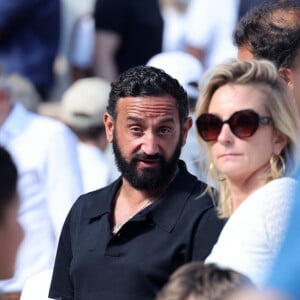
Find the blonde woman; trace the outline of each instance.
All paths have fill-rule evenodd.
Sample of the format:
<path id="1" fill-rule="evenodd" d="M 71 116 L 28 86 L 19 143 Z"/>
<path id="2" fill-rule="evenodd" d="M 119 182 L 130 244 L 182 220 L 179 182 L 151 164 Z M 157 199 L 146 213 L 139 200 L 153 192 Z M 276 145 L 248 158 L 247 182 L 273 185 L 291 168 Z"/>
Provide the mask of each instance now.
<path id="1" fill-rule="evenodd" d="M 207 154 L 209 158 L 209 173 L 215 180 L 219 193 L 217 201 L 217 206 L 220 217 L 229 219 L 221 233 L 217 243 L 206 261 L 232 268 L 246 275 L 259 285 L 262 283 L 277 252 L 283 237 L 297 182 L 291 177 L 299 161 L 298 147 L 297 142 L 300 136 L 299 127 L 299 118 L 296 105 L 285 84 L 278 76 L 276 69 L 271 62 L 263 61 L 239 61 L 235 60 L 227 64 L 219 65 L 210 71 L 210 76 L 202 93 L 196 112 L 196 124 L 200 140 L 206 144 Z"/>

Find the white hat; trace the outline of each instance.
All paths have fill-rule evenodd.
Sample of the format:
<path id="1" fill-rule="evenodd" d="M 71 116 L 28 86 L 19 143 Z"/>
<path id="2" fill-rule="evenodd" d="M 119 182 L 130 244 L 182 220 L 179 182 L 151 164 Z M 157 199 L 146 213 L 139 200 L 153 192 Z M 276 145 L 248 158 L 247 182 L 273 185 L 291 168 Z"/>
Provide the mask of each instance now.
<path id="1" fill-rule="evenodd" d="M 170 52 L 163 52 L 158 54 L 154 56 L 148 61 L 147 65 L 150 66 L 162 69 L 171 76 L 178 80 L 179 82 L 187 92 L 188 96 L 197 99 L 199 95 L 198 84 L 202 75 L 203 71 L 202 65 L 198 59 L 191 55 L 185 52 L 179 51 L 172 51 Z"/>
<path id="2" fill-rule="evenodd" d="M 92 127 L 103 125 L 103 116 L 106 111 L 109 96 L 110 88 L 109 82 L 99 78 L 94 77 L 92 78 L 88 78 L 80 79 L 73 83 L 69 89 L 63 94 L 61 104 L 61 117 L 64 122 L 70 126 L 73 126 L 80 129 L 86 129 Z"/>

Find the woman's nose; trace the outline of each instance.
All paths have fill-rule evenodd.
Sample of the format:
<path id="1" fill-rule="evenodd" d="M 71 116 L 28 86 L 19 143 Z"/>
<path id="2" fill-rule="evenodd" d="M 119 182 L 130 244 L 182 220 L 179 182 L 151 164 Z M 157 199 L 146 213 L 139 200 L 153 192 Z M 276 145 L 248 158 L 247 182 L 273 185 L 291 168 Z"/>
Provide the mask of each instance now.
<path id="1" fill-rule="evenodd" d="M 228 124 L 224 123 L 222 127 L 217 139 L 217 141 L 223 144 L 228 144 L 232 143 L 233 139 L 234 139 L 234 135 L 231 130 Z"/>

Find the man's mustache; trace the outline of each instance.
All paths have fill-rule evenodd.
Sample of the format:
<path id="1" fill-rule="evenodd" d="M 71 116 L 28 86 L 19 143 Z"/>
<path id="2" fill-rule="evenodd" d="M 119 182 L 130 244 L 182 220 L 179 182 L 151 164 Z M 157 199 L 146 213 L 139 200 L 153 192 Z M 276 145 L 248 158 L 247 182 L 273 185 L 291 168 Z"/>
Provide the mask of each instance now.
<path id="1" fill-rule="evenodd" d="M 133 158 L 134 161 L 141 160 L 153 161 L 162 160 L 163 157 L 158 153 L 153 155 L 148 155 L 144 153 L 137 153 L 139 154 L 135 154 Z"/>

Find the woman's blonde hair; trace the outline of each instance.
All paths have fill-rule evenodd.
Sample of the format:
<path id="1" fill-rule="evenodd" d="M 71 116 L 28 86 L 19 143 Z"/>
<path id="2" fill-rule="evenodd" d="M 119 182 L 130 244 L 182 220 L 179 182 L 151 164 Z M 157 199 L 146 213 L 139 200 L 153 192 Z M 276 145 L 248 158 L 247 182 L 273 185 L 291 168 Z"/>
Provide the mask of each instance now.
<path id="1" fill-rule="evenodd" d="M 208 112 L 208 107 L 215 92 L 221 87 L 228 84 L 241 85 L 252 85 L 261 90 L 265 95 L 264 103 L 267 110 L 268 110 L 273 121 L 273 128 L 287 138 L 287 143 L 281 153 L 283 159 L 286 167 L 284 173 L 280 167 L 277 172 L 270 168 L 270 173 L 266 175 L 266 182 L 284 175 L 288 176 L 294 174 L 299 162 L 299 144 L 300 130 L 299 115 L 296 103 L 291 92 L 284 81 L 280 77 L 275 66 L 270 62 L 266 60 L 251 60 L 247 61 L 233 60 L 228 63 L 218 65 L 207 71 L 203 78 L 202 85 L 200 89 L 201 94 L 196 107 L 196 118 L 202 114 Z M 220 217 L 227 218 L 233 213 L 232 205 L 226 178 L 213 167 L 212 160 L 210 153 L 209 144 L 205 143 L 206 155 L 208 157 L 205 168 L 208 175 L 208 182 L 213 182 L 219 191 L 219 198 L 217 202 L 217 206 Z M 203 140 L 199 138 L 200 143 L 203 144 Z"/>

